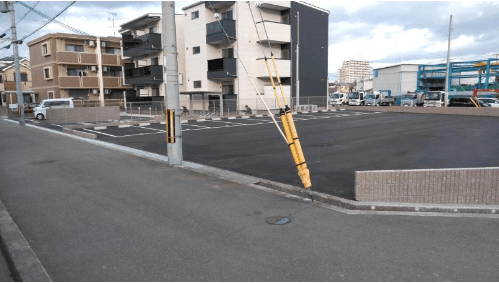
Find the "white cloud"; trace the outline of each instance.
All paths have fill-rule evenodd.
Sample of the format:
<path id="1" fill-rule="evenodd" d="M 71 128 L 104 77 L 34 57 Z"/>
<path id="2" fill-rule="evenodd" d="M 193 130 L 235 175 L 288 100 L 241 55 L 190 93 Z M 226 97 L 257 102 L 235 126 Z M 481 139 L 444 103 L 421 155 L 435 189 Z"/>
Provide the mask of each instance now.
<path id="1" fill-rule="evenodd" d="M 474 36 L 460 35 L 457 39 L 451 40 L 451 49 L 458 49 L 464 47 L 468 47 L 473 44 L 474 44 L 475 38 Z M 437 42 L 433 44 L 433 45 L 426 48 L 425 47 L 425 51 L 435 53 L 433 52 L 438 52 L 447 51 L 448 47 L 448 42 L 446 41 L 440 41 L 442 42 Z"/>
<path id="2" fill-rule="evenodd" d="M 323 8 L 323 9 L 332 10 L 338 7 L 344 8 L 347 12 L 347 13 L 351 14 L 362 8 L 368 7 L 376 5 L 378 1 L 363 0 L 337 1 L 333 1 L 313 0 L 308 0 L 310 1 L 305 1 L 313 5 Z"/>

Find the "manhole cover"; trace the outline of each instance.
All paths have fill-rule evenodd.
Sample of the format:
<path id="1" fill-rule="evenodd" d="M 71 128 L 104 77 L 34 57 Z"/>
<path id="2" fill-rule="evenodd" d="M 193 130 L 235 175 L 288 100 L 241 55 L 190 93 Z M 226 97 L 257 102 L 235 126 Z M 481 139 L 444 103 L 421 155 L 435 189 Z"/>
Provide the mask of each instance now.
<path id="1" fill-rule="evenodd" d="M 288 217 L 278 216 L 274 216 L 266 219 L 266 221 L 268 224 L 275 225 L 284 225 L 290 223 L 291 221 Z"/>

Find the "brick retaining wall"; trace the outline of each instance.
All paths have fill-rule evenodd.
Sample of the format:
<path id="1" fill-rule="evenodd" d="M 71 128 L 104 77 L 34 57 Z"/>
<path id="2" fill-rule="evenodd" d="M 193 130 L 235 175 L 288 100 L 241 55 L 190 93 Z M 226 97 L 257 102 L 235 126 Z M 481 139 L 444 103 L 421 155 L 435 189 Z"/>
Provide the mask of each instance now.
<path id="1" fill-rule="evenodd" d="M 483 116 L 499 116 L 499 108 L 494 108 L 458 107 L 414 107 L 392 106 L 336 106 L 331 108 L 351 110 L 368 111 L 391 112 L 409 113 L 432 114 L 464 115 Z"/>
<path id="2" fill-rule="evenodd" d="M 87 107 L 65 108 L 59 108 L 47 109 L 47 121 L 53 123 L 69 123 L 92 122 L 101 121 L 120 120 L 120 110 L 118 106 L 109 106 L 107 107 Z"/>
<path id="3" fill-rule="evenodd" d="M 499 204 L 499 167 L 491 167 L 487 168 L 467 168 L 445 169 L 399 170 L 371 171 L 357 171 L 355 174 L 355 198 L 357 201 L 380 202 L 436 203 L 437 204 Z"/>

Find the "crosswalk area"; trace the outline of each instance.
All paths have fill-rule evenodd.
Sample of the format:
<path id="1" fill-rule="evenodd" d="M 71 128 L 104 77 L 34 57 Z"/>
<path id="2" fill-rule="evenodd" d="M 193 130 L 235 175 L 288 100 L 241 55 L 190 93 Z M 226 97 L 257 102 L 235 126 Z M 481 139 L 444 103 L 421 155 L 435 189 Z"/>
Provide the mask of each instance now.
<path id="1" fill-rule="evenodd" d="M 243 127 L 251 127 L 272 124 L 274 123 L 270 117 L 245 117 L 236 119 L 222 119 L 187 121 L 182 121 L 182 132 L 206 131 L 209 130 L 234 128 Z M 107 137 L 120 138 L 149 135 L 158 135 L 165 134 L 165 122 L 151 124 L 149 123 L 143 123 L 139 125 L 129 125 L 105 127 L 86 128 L 80 129 L 83 131 Z M 364 115 L 374 115 L 382 112 L 366 112 L 344 111 L 336 111 L 332 112 L 322 112 L 302 114 L 296 114 L 292 116 L 297 124 L 305 121 L 340 118 L 344 117 Z M 279 117 L 276 118 L 277 123 L 281 123 Z"/>

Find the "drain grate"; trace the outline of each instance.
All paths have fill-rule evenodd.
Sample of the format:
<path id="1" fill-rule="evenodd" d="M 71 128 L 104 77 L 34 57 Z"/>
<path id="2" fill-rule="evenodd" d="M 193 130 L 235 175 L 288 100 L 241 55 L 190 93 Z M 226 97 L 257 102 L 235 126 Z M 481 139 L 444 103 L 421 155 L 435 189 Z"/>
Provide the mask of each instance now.
<path id="1" fill-rule="evenodd" d="M 266 223 L 273 225 L 285 225 L 291 222 L 291 219 L 287 217 L 281 216 L 273 216 L 266 219 Z"/>

